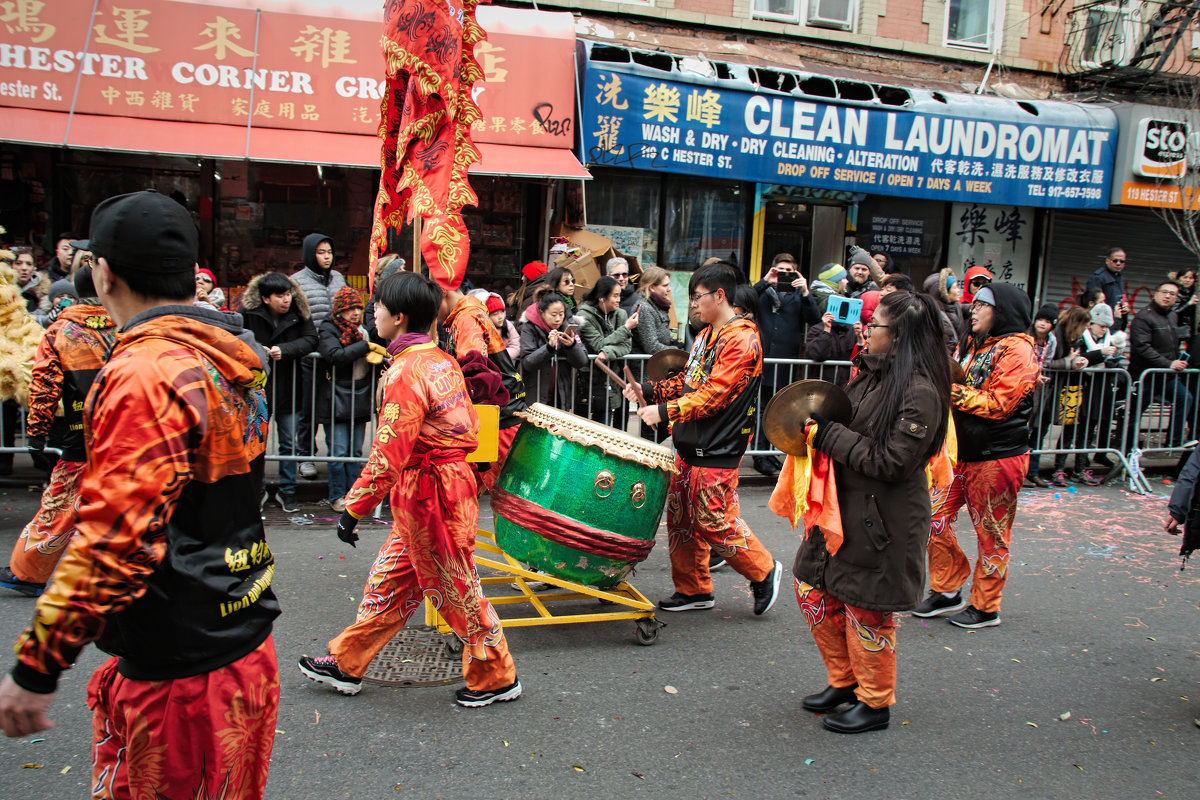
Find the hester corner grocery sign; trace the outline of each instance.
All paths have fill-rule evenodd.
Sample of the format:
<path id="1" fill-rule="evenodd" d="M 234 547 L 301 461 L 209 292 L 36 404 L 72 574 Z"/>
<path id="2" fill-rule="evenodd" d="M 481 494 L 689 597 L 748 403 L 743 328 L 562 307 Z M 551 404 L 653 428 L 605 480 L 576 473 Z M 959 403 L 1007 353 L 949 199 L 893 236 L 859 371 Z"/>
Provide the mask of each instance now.
<path id="1" fill-rule="evenodd" d="M 161 0 L 6 0 L 0 3 L 0 106 L 152 119 L 376 135 L 385 66 L 380 51 L 382 11 L 379 20 L 341 19 Z M 476 93 L 484 114 L 474 133 L 476 141 L 570 148 L 573 137 L 573 38 L 551 38 L 530 47 L 530 37 L 508 25 L 493 33 L 481 14 L 489 39 L 477 45 L 476 54 L 486 74 Z"/>

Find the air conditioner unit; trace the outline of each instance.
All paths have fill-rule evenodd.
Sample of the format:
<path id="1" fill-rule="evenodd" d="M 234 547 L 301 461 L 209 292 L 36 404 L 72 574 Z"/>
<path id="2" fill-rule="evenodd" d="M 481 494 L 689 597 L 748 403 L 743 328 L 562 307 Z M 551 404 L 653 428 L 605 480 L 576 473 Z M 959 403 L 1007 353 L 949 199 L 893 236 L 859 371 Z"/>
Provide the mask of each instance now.
<path id="1" fill-rule="evenodd" d="M 827 27 L 849 30 L 853 28 L 856 5 L 856 0 L 809 0 L 807 19 L 807 23 L 812 26 Z"/>
<path id="2" fill-rule="evenodd" d="M 1098 6 L 1088 10 L 1081 65 L 1092 68 L 1123 66 L 1128 65 L 1137 46 L 1137 21 L 1134 9 L 1118 6 Z"/>

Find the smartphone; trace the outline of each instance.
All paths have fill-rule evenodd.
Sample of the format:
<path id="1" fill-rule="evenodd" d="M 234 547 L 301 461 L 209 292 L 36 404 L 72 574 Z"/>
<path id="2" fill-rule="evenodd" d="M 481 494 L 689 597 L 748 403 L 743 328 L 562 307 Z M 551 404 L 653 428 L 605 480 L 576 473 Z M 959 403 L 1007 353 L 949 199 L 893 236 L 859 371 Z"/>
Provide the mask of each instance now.
<path id="1" fill-rule="evenodd" d="M 563 333 L 573 341 L 576 335 L 576 328 L 573 326 L 569 326 Z"/>
<path id="2" fill-rule="evenodd" d="M 792 292 L 795 288 L 790 284 L 798 278 L 798 273 L 790 270 L 782 270 L 777 272 L 777 279 L 776 290 L 782 292 Z"/>

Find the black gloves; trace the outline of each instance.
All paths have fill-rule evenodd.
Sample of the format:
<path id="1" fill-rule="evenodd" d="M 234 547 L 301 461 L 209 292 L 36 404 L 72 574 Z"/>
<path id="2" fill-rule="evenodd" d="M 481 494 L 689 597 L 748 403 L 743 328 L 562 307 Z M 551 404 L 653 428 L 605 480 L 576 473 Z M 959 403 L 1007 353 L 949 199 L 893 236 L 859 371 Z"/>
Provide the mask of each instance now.
<path id="1" fill-rule="evenodd" d="M 40 470 L 48 472 L 51 471 L 54 465 L 54 459 L 46 455 L 45 451 L 46 443 L 46 437 L 42 436 L 27 436 L 27 442 L 26 447 L 35 467 Z"/>
<path id="2" fill-rule="evenodd" d="M 359 520 L 348 511 L 343 511 L 339 520 L 336 531 L 339 539 L 350 546 L 355 547 L 359 537 L 355 530 Z"/>
<path id="3" fill-rule="evenodd" d="M 824 438 L 828 435 L 829 429 L 829 420 L 818 413 L 814 412 L 810 414 L 810 418 L 817 426 L 817 430 L 813 438 L 812 446 L 820 451 Z"/>

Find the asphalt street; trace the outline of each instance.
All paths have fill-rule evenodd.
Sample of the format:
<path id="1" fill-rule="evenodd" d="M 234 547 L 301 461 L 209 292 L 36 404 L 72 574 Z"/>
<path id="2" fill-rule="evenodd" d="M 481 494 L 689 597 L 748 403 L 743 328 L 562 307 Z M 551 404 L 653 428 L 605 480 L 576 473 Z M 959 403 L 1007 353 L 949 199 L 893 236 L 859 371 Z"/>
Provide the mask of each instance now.
<path id="1" fill-rule="evenodd" d="M 899 698 L 888 730 L 850 737 L 831 733 L 800 707 L 800 697 L 826 685 L 824 669 L 792 594 L 788 572 L 778 603 L 764 618 L 753 617 L 748 583 L 727 568 L 716 573 L 716 609 L 658 616 L 666 624 L 653 646 L 638 646 L 631 621 L 511 629 L 508 635 L 525 693 L 519 701 L 471 711 L 454 705 L 452 685 L 417 688 L 366 687 L 357 697 L 341 697 L 304 679 L 294 664 L 299 654 L 322 655 L 327 641 L 352 619 L 366 573 L 387 527 L 364 522 L 361 546 L 352 550 L 335 539 L 333 515 L 305 505 L 306 516 L 268 513 L 268 538 L 278 560 L 275 588 L 285 609 L 274 630 L 282 677 L 282 699 L 266 798 L 297 800 L 336 798 L 787 798 L 1196 798 L 1200 744 L 1200 562 L 1180 573 L 1177 541 L 1160 530 L 1169 488 L 1158 483 L 1158 497 L 1140 497 L 1115 488 L 1022 492 L 1001 626 L 972 632 L 905 615 L 899 628 Z M 90 712 L 85 707 L 85 682 L 103 655 L 91 647 L 63 680 L 51 713 L 57 727 L 33 740 L 0 740 L 0 800 L 86 797 L 89 783 Z M 787 569 L 799 536 L 765 507 L 769 489 L 754 485 L 741 491 L 744 517 Z M 0 548 L 6 553 L 36 506 L 36 492 L 12 485 L 0 494 Z M 631 582 L 654 600 L 671 593 L 664 534 Z M 0 640 L 11 642 L 29 620 L 34 601 L 0 590 Z M 974 554 L 974 531 L 960 524 L 959 539 Z M 490 511 L 484 510 L 480 526 L 491 529 Z"/>

